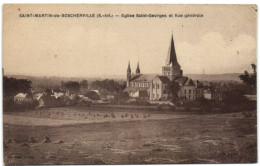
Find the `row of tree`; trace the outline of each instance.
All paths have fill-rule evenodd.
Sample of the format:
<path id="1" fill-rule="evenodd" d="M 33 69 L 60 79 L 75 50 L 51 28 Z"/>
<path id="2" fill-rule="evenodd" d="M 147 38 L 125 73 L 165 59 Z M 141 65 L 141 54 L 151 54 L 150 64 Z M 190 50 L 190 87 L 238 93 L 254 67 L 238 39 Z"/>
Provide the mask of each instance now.
<path id="1" fill-rule="evenodd" d="M 13 96 L 17 94 L 18 93 L 26 93 L 30 91 L 31 89 L 32 82 L 30 80 L 24 79 L 17 79 L 12 77 L 10 78 L 4 76 L 3 79 L 3 95 L 4 97 Z"/>
<path id="2" fill-rule="evenodd" d="M 103 91 L 113 92 L 117 92 L 117 93 L 121 92 L 126 88 L 126 84 L 124 84 L 122 85 L 115 81 L 110 79 L 106 79 L 101 81 L 99 80 L 93 81 L 91 84 L 91 88 L 93 89 L 97 89 Z"/>
<path id="3" fill-rule="evenodd" d="M 67 90 L 73 93 L 77 93 L 81 92 L 84 94 L 88 92 L 89 90 L 90 89 L 95 90 L 93 89 L 98 90 L 110 92 L 114 92 L 118 93 L 123 91 L 125 89 L 126 85 L 127 84 L 124 84 L 122 85 L 115 81 L 110 79 L 107 79 L 103 80 L 98 80 L 91 82 L 90 86 L 87 80 L 84 80 L 80 82 L 70 81 L 66 82 L 62 82 L 61 89 L 66 90 Z"/>

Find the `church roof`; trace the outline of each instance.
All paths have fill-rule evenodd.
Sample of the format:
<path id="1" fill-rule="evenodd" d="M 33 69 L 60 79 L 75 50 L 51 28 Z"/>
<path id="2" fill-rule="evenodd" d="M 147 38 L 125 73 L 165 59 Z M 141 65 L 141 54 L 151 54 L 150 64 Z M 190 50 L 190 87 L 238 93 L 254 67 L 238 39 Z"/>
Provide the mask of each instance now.
<path id="1" fill-rule="evenodd" d="M 156 74 L 134 74 L 131 76 L 131 80 L 129 81 L 144 82 L 150 82 L 155 78 Z"/>
<path id="2" fill-rule="evenodd" d="M 166 76 L 158 76 L 158 77 L 161 81 L 162 83 L 166 83 L 170 82 L 169 78 Z"/>
<path id="3" fill-rule="evenodd" d="M 166 61 L 166 65 L 171 65 L 169 64 L 176 65 L 180 66 L 177 61 L 177 58 L 175 48 L 173 37 L 172 35 L 171 40 L 170 46 L 169 48 L 167 57 Z"/>
<path id="4" fill-rule="evenodd" d="M 179 85 L 183 86 L 187 80 L 189 78 L 187 77 L 179 77 L 175 78 L 175 80 L 178 84 L 179 82 Z"/>

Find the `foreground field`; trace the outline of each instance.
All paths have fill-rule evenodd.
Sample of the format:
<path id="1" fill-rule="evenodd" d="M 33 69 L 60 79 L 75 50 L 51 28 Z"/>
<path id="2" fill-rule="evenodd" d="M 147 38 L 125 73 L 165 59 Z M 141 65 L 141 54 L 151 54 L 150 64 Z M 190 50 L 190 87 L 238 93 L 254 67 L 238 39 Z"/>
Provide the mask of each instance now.
<path id="1" fill-rule="evenodd" d="M 177 163 L 249 163 L 256 162 L 257 156 L 256 118 L 252 117 L 246 118 L 243 113 L 215 114 L 206 114 L 174 112 L 165 112 L 142 110 L 124 110 L 80 108 L 59 108 L 34 111 L 4 114 L 4 158 L 5 164 L 31 164 L 110 164 Z"/>

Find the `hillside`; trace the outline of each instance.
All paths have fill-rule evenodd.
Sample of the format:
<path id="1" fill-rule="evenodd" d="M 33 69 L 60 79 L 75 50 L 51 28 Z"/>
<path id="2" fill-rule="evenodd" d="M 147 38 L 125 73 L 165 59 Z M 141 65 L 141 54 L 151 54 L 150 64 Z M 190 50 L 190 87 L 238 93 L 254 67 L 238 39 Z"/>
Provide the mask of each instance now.
<path id="1" fill-rule="evenodd" d="M 239 77 L 240 73 L 230 73 L 226 74 L 188 74 L 184 75 L 187 76 L 193 79 L 193 80 L 210 81 L 234 81 L 241 82 L 240 78 Z"/>
<path id="2" fill-rule="evenodd" d="M 117 81 L 125 81 L 125 75 L 112 76 L 86 77 L 58 77 L 54 76 L 50 77 L 44 76 L 35 76 L 17 75 L 5 75 L 8 77 L 12 77 L 20 79 L 27 79 L 32 81 L 32 86 L 35 87 L 40 87 L 44 86 L 51 87 L 60 86 L 62 81 L 66 82 L 67 81 L 77 81 L 79 82 L 83 80 L 88 80 L 88 82 L 91 82 L 95 80 L 109 79 L 113 79 Z M 208 81 L 214 81 L 212 82 L 219 81 L 234 81 L 241 82 L 239 78 L 240 73 L 231 73 L 227 74 L 188 74 L 184 75 L 187 76 L 193 79 L 193 80 Z"/>

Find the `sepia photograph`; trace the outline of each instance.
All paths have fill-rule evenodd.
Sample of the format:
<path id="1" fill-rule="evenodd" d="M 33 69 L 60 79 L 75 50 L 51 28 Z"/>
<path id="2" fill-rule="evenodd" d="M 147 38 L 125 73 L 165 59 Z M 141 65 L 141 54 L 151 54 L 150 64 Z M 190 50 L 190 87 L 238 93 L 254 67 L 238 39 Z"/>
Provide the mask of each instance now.
<path id="1" fill-rule="evenodd" d="M 214 164 L 257 163 L 257 27 L 257 5 L 253 4 L 212 5 L 200 4 L 193 5 L 153 4 L 3 4 L 2 38 L 3 124 L 3 165 L 109 165 L 138 164 Z"/>

